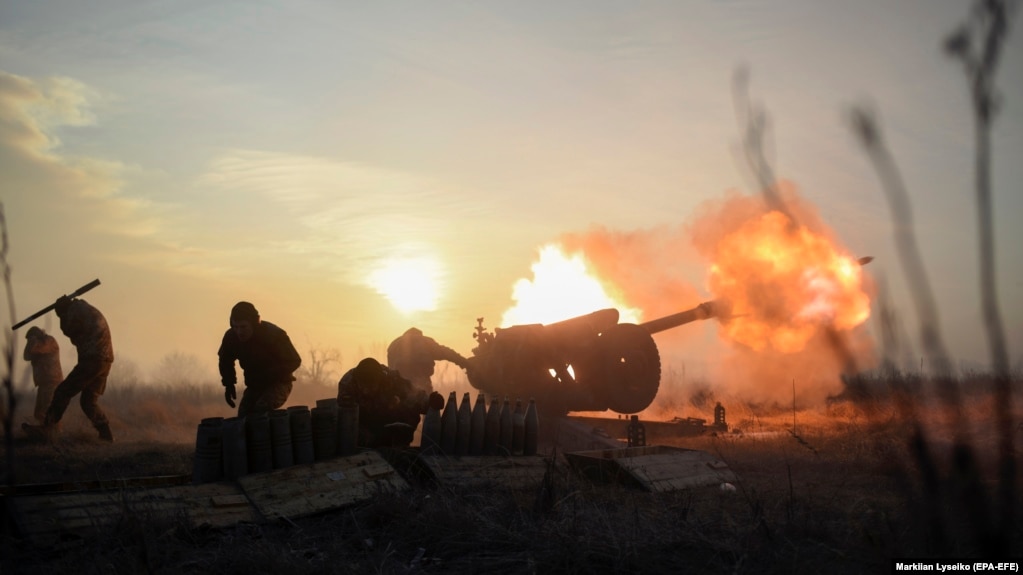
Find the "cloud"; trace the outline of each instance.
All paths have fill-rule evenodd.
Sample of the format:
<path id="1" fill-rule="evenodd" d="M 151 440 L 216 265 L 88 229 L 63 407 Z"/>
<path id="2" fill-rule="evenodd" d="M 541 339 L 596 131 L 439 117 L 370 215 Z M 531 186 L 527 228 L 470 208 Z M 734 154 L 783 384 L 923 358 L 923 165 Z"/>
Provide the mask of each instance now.
<path id="1" fill-rule="evenodd" d="M 98 91 L 71 78 L 29 78 L 0 71 L 0 167 L 14 196 L 3 198 L 9 218 L 21 224 L 17 234 L 26 244 L 50 246 L 37 257 L 65 261 L 72 248 L 90 262 L 107 261 L 131 268 L 179 272 L 190 276 L 236 278 L 265 274 L 268 262 L 285 272 L 366 286 L 368 272 L 389 258 L 436 255 L 444 243 L 453 244 L 450 222 L 480 219 L 471 199 L 455 196 L 436 182 L 416 176 L 323 157 L 233 148 L 218 153 L 197 176 L 174 175 L 91 153 L 82 154 L 63 144 L 60 136 L 65 130 L 98 127 L 101 121 L 91 107 L 103 98 Z M 95 264 L 82 262 L 81 267 L 95 268 Z"/>
<path id="2" fill-rule="evenodd" d="M 126 179 L 138 179 L 142 171 L 113 160 L 75 155 L 63 147 L 59 134 L 62 129 L 89 126 L 98 121 L 89 107 L 100 97 L 96 91 L 73 79 L 64 77 L 32 79 L 0 71 L 0 165 L 9 184 L 22 202 L 20 215 L 31 214 L 40 222 L 44 216 L 57 230 L 68 224 L 73 229 L 88 227 L 117 235 L 148 236 L 156 232 L 158 223 L 147 200 L 127 195 L 125 188 Z"/>
<path id="3" fill-rule="evenodd" d="M 61 126 L 83 126 L 92 124 L 96 121 L 89 108 L 90 102 L 97 97 L 95 92 L 79 82 L 67 77 L 54 77 L 35 81 L 0 70 L 0 142 L 28 154 L 47 158 L 49 152 L 61 144 L 55 133 L 55 129 Z"/>
<path id="4" fill-rule="evenodd" d="M 262 255 L 272 254 L 302 259 L 304 265 L 321 270 L 339 280 L 366 285 L 368 271 L 380 261 L 395 257 L 413 257 L 436 251 L 451 234 L 450 221 L 474 217 L 475 208 L 457 194 L 428 179 L 334 159 L 274 152 L 237 149 L 221 154 L 198 179 L 197 186 L 214 210 L 216 219 L 239 230 L 252 229 L 252 233 L 243 233 L 244 241 Z"/>
<path id="5" fill-rule="evenodd" d="M 104 308 L 110 322 L 121 325 L 172 302 L 187 301 L 188 308 L 204 309 L 193 290 L 198 284 L 215 293 L 218 287 L 230 286 L 235 278 L 220 265 L 232 257 L 190 235 L 191 212 L 202 207 L 184 205 L 164 191 L 171 188 L 171 179 L 161 172 L 120 162 L 115 153 L 90 144 L 90 153 L 83 153 L 74 144 L 82 139 L 66 135 L 67 145 L 58 137 L 70 130 L 98 130 L 102 117 L 95 116 L 90 106 L 97 94 L 86 86 L 69 79 L 29 79 L 0 71 L 0 172 L 5 176 L 4 204 L 11 244 L 10 262 L 14 270 L 15 287 L 20 304 L 33 309 L 93 278 L 101 278 L 105 287 L 93 296 L 99 305 L 110 304 Z M 160 349 L 168 341 L 187 341 L 190 335 L 179 330 L 163 330 L 159 337 L 139 334 L 118 344 L 130 357 Z M 126 300 L 122 294 L 135 294 Z"/>

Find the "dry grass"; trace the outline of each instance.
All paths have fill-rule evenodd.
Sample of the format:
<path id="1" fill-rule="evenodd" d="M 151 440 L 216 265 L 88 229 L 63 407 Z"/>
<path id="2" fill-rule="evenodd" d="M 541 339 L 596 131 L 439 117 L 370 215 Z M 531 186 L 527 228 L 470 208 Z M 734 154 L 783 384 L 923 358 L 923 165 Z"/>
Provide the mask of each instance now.
<path id="1" fill-rule="evenodd" d="M 945 523 L 947 546 L 936 548 L 920 472 L 913 450 L 911 427 L 883 405 L 869 414 L 847 403 L 796 412 L 797 432 L 791 433 L 792 414 L 778 411 L 749 419 L 757 424 L 736 433 L 659 442 L 709 451 L 726 461 L 739 478 L 735 493 L 711 487 L 659 494 L 591 484 L 571 474 L 562 459 L 557 459 L 554 506 L 537 512 L 534 492 L 472 491 L 417 485 L 409 492 L 383 496 L 351 508 L 288 522 L 257 525 L 244 524 L 221 530 L 188 527 L 183 520 L 147 517 L 126 507 L 123 521 L 97 539 L 67 542 L 60 550 L 34 548 L 8 534 L 3 543 L 3 572 L 262 573 L 642 573 L 697 572 L 762 573 L 873 572 L 886 570 L 891 556 L 977 556 L 984 548 L 970 523 Z M 120 431 L 118 443 L 108 447 L 96 441 L 81 414 L 72 415 L 63 438 L 53 446 L 15 443 L 21 483 L 190 473 L 195 429 L 199 418 L 222 412 L 219 388 L 139 388 L 105 395 L 104 403 Z M 936 414 L 931 422 L 932 447 L 949 512 L 959 491 L 952 470 L 953 443 L 941 441 L 944 422 Z M 995 445 L 976 433 L 981 486 L 993 486 L 997 476 Z M 973 393 L 962 408 L 979 430 L 990 426 L 988 394 Z M 1019 530 L 1011 533 L 1012 548 L 1023 548 Z M 315 398 L 322 390 L 306 390 Z"/>

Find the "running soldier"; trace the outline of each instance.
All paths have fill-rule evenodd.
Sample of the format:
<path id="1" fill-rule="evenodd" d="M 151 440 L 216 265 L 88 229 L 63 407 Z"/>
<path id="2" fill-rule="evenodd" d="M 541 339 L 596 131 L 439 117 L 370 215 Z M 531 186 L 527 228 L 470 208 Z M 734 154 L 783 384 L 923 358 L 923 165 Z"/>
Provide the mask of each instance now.
<path id="1" fill-rule="evenodd" d="M 37 389 L 34 416 L 37 421 L 41 423 L 45 420 L 46 412 L 51 402 L 55 389 L 63 379 L 63 375 L 60 360 L 60 350 L 56 339 L 40 327 L 32 326 L 26 334 L 26 344 L 23 354 L 23 359 L 31 364 L 34 384 Z"/>
<path id="2" fill-rule="evenodd" d="M 390 344 L 387 350 L 387 362 L 390 369 L 397 371 L 413 385 L 416 389 L 424 391 L 428 394 L 434 391 L 431 378 L 435 372 L 435 361 L 449 361 L 466 370 L 468 363 L 467 359 L 450 348 L 440 344 L 432 338 L 425 336 L 421 330 L 412 327 Z"/>
<path id="3" fill-rule="evenodd" d="M 225 400 L 230 407 L 235 407 L 237 377 L 235 367 L 235 360 L 243 370 L 246 387 L 238 407 L 239 418 L 254 413 L 265 413 L 280 407 L 286 402 L 292 390 L 295 379 L 293 373 L 301 364 L 301 359 L 286 332 L 274 324 L 261 320 L 258 312 L 252 303 L 242 301 L 231 309 L 230 320 L 231 327 L 224 335 L 218 352 L 219 368 L 225 390 Z"/>
<path id="4" fill-rule="evenodd" d="M 53 305 L 60 322 L 60 329 L 70 340 L 77 350 L 77 363 L 69 374 L 56 388 L 41 425 L 23 423 L 22 427 L 30 437 L 53 440 L 60 431 L 60 422 L 72 398 L 80 393 L 80 406 L 97 431 L 101 440 L 109 442 L 114 441 L 107 417 L 97 402 L 105 390 L 107 380 L 114 358 L 110 329 L 104 316 L 99 310 L 82 299 L 63 296 Z"/>

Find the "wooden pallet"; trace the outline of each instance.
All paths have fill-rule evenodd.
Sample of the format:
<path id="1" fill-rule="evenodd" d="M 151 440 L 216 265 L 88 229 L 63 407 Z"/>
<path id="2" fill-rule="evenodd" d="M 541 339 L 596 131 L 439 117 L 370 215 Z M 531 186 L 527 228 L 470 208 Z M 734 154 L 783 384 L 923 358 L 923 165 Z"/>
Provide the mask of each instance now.
<path id="1" fill-rule="evenodd" d="M 227 527 L 242 522 L 258 522 L 283 518 L 295 518 L 339 508 L 371 498 L 384 491 L 408 489 L 406 481 L 376 451 L 366 451 L 355 455 L 243 476 L 236 482 L 220 482 L 200 484 L 184 484 L 181 477 L 122 479 L 80 484 L 47 484 L 20 486 L 0 497 L 0 501 L 19 533 L 37 545 L 51 546 L 65 540 L 93 536 L 132 520 L 142 520 L 150 523 L 157 520 L 184 521 L 190 526 Z M 86 490 L 64 490 L 69 486 L 76 489 L 86 485 Z"/>
<path id="2" fill-rule="evenodd" d="M 216 527 L 228 526 L 244 521 L 258 521 L 258 515 L 237 485 L 226 483 L 209 483 L 198 485 L 182 485 L 167 487 L 116 489 L 73 492 L 50 492 L 38 494 L 8 496 L 4 498 L 10 515 L 18 532 L 37 545 L 50 546 L 69 539 L 88 537 L 134 520 L 150 522 L 162 520 L 169 521 L 183 520 L 191 526 L 209 525 Z"/>
<path id="3" fill-rule="evenodd" d="M 361 501 L 367 500 L 383 492 L 394 492 L 408 489 L 410 485 L 375 451 L 365 451 L 355 455 L 261 473 L 247 475 L 237 479 L 242 490 L 264 519 L 296 518 L 346 506 Z"/>
<path id="4" fill-rule="evenodd" d="M 596 482 L 615 483 L 635 487 L 652 492 L 670 491 L 700 486 L 715 485 L 736 480 L 735 475 L 724 462 L 703 451 L 664 446 L 638 447 L 575 452 L 564 454 L 567 461 L 580 473 Z"/>

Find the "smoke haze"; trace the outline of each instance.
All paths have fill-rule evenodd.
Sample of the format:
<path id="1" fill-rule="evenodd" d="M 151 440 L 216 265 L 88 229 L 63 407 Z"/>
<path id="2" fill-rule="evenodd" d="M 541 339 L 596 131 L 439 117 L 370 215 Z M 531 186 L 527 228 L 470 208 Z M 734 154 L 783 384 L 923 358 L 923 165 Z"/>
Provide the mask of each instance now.
<path id="1" fill-rule="evenodd" d="M 862 324 L 851 330 L 838 330 L 839 343 L 825 335 L 825 321 L 816 317 L 817 323 L 798 324 L 798 331 L 805 340 L 787 350 L 773 345 L 743 344 L 729 336 L 728 320 L 710 320 L 712 327 L 698 322 L 661 333 L 655 337 L 662 357 L 662 387 L 652 411 L 677 402 L 678 398 L 698 391 L 706 382 L 686 381 L 672 361 L 688 357 L 690 362 L 707 365 L 706 379 L 713 382 L 713 394 L 758 403 L 792 404 L 794 384 L 797 402 L 818 403 L 842 390 L 841 376 L 845 357 L 852 357 L 859 368 L 874 364 L 874 342 Z M 598 277 L 618 288 L 618 297 L 629 305 L 643 310 L 643 322 L 694 307 L 701 302 L 726 295 L 698 287 L 707 283 L 712 266 L 729 255 L 722 252 L 729 240 L 740 229 L 770 213 L 762 199 L 732 191 L 700 205 L 683 225 L 625 232 L 595 226 L 586 232 L 563 235 L 560 242 L 568 253 L 583 252 Z M 813 302 L 787 284 L 789 278 L 766 280 L 756 277 L 752 268 L 741 280 L 749 283 L 761 308 L 779 316 L 771 328 L 779 331 L 795 324 L 791 309 L 807 308 Z M 843 254 L 845 250 L 835 234 L 825 223 L 814 206 L 799 196 L 796 186 L 790 182 L 780 183 L 779 192 L 795 221 L 793 227 L 801 227 Z M 870 294 L 869 277 L 863 276 L 864 293 Z M 715 334 L 705 342 L 699 341 L 700 335 Z"/>

